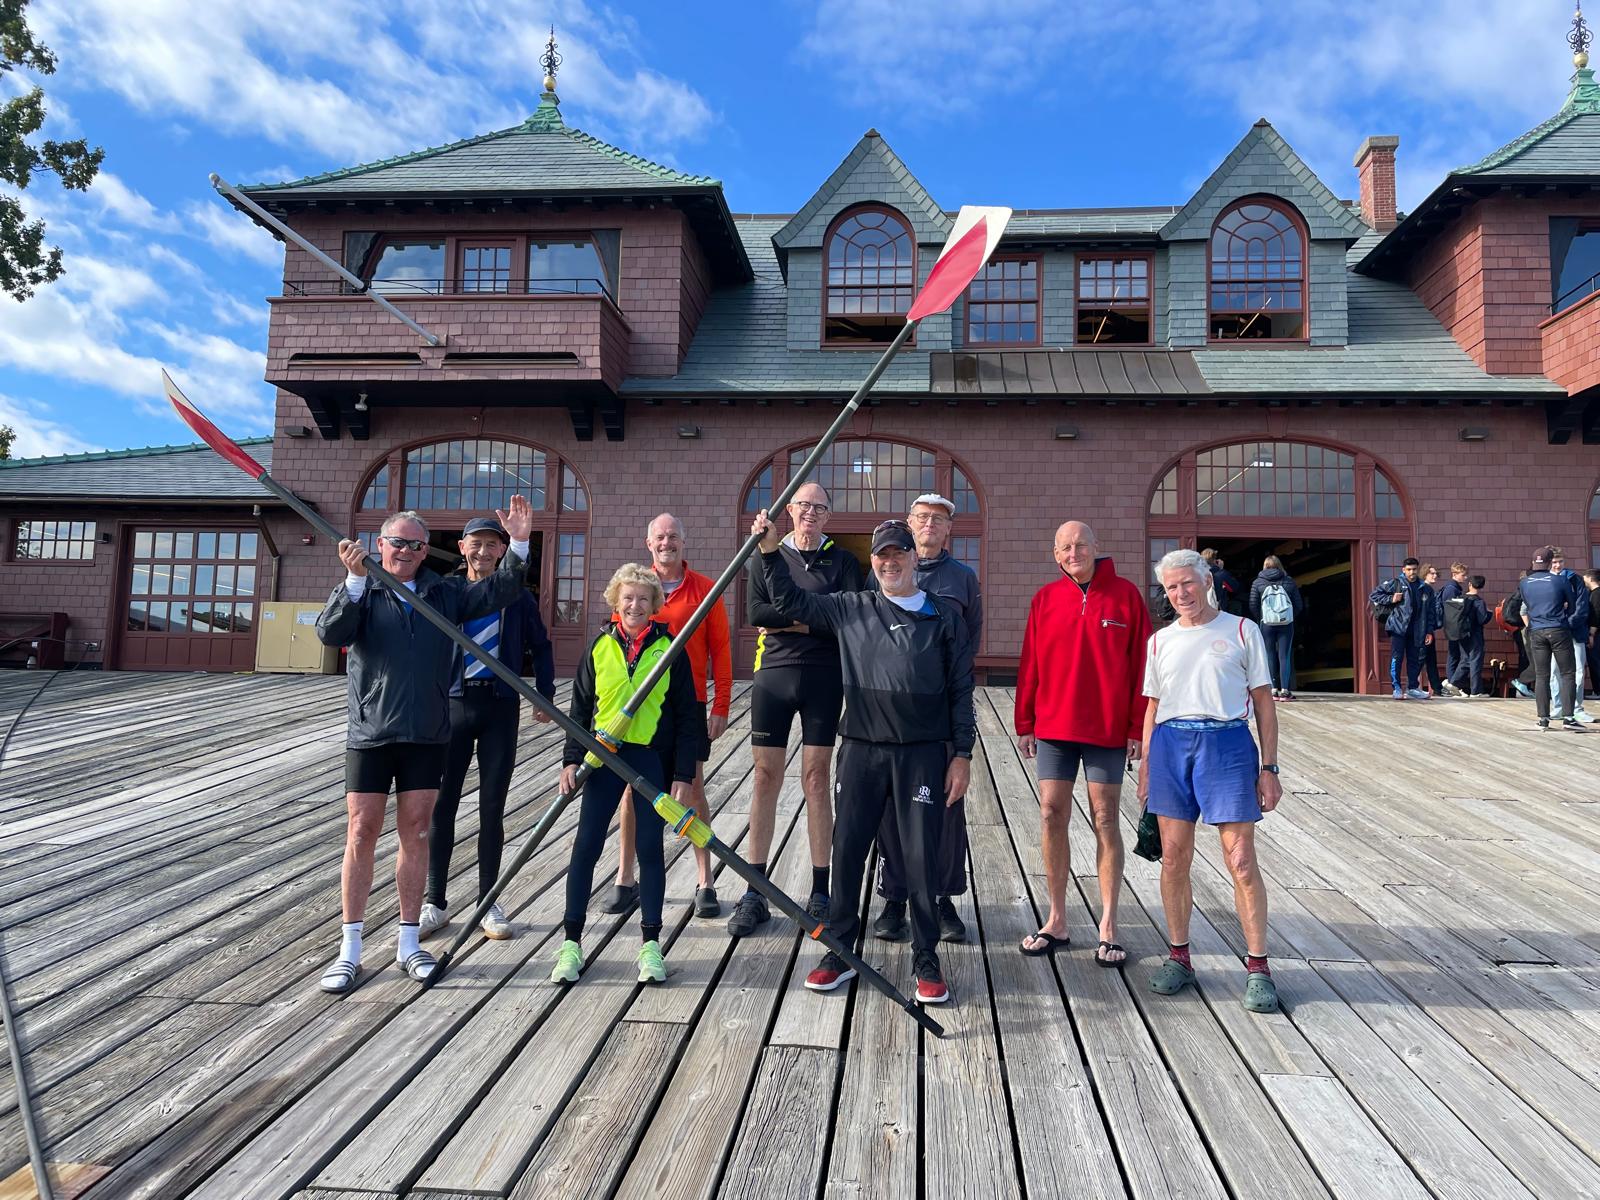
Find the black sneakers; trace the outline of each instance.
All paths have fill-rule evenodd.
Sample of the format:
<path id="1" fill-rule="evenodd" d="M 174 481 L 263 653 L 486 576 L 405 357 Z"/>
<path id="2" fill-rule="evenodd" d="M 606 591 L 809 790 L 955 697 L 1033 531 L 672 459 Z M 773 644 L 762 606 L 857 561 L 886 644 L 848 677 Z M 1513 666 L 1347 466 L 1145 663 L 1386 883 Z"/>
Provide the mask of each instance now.
<path id="1" fill-rule="evenodd" d="M 809 897 L 806 907 L 807 917 L 814 921 L 825 922 L 828 916 L 831 901 L 826 893 L 814 892 Z"/>
<path id="2" fill-rule="evenodd" d="M 874 936 L 879 939 L 894 942 L 905 942 L 909 936 L 909 926 L 907 918 L 907 902 L 890 900 L 885 902 L 883 909 L 873 925 Z"/>
<path id="3" fill-rule="evenodd" d="M 747 891 L 737 903 L 728 923 L 728 932 L 733 936 L 747 936 L 753 933 L 757 927 L 771 919 L 766 901 L 758 892 Z"/>
<path id="4" fill-rule="evenodd" d="M 967 933 L 966 926 L 957 912 L 951 897 L 937 897 L 936 908 L 940 923 L 940 941 L 957 943 L 965 941 Z"/>

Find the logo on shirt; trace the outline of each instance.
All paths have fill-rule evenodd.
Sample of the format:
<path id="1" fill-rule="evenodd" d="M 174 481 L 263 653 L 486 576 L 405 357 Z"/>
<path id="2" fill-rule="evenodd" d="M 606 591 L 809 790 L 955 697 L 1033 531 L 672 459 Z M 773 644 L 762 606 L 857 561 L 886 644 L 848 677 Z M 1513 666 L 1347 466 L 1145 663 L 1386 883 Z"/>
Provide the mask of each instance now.
<path id="1" fill-rule="evenodd" d="M 912 798 L 914 803 L 929 804 L 933 804 L 930 788 L 926 785 L 922 785 L 917 789 Z"/>
<path id="2" fill-rule="evenodd" d="M 1226 656 L 1230 654 L 1232 649 L 1232 644 L 1224 639 L 1214 639 L 1210 646 L 1210 651 L 1212 655 L 1220 657 Z"/>
<path id="3" fill-rule="evenodd" d="M 906 623 L 900 623 L 889 626 L 891 632 L 892 631 L 911 627 Z"/>

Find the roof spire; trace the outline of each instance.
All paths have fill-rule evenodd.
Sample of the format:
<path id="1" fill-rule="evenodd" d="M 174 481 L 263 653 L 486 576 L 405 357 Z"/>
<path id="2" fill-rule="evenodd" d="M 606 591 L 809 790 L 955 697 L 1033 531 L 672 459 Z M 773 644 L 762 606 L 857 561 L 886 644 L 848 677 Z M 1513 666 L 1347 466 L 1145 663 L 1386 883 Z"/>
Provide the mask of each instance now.
<path id="1" fill-rule="evenodd" d="M 540 65 L 544 68 L 543 91 L 537 108 L 524 124 L 529 128 L 542 131 L 556 131 L 565 128 L 559 109 L 559 98 L 556 93 L 556 73 L 564 58 L 558 51 L 553 24 L 544 52 L 540 59 Z"/>
<path id="2" fill-rule="evenodd" d="M 1600 86 L 1588 64 L 1590 60 L 1589 47 L 1594 39 L 1581 10 L 1581 0 L 1579 0 L 1567 38 L 1568 44 L 1572 51 L 1572 60 L 1576 69 L 1571 81 L 1571 89 L 1562 112 L 1579 111 L 1589 113 L 1600 113 Z"/>
<path id="3" fill-rule="evenodd" d="M 552 24 L 546 47 L 540 61 L 545 71 L 543 86 L 545 92 L 554 94 L 556 88 L 556 73 L 564 58 L 558 53 L 554 29 Z M 1581 20 L 1581 13 L 1578 19 Z"/>

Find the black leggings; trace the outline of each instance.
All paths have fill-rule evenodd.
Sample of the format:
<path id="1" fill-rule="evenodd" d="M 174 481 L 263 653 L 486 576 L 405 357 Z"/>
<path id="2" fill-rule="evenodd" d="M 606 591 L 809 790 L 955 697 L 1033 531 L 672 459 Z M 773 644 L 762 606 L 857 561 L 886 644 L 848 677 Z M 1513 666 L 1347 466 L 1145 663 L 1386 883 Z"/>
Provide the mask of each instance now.
<path id="1" fill-rule="evenodd" d="M 594 871 L 600 857 L 612 817 L 616 813 L 626 784 L 614 773 L 603 768 L 590 775 L 584 783 L 578 827 L 567 876 L 564 922 L 567 939 L 580 941 L 593 885 Z M 660 931 L 664 901 L 665 879 L 663 839 L 665 823 L 649 801 L 635 790 L 632 794 L 635 822 L 635 850 L 637 854 L 641 927 L 650 941 Z M 618 751 L 620 757 L 652 783 L 651 798 L 661 788 L 662 768 L 656 752 L 646 746 L 625 742 Z"/>
<path id="2" fill-rule="evenodd" d="M 455 838 L 455 824 L 466 773 L 476 748 L 479 768 L 478 898 L 487 893 L 498 878 L 504 843 L 504 815 L 509 784 L 516 760 L 520 700 L 516 697 L 498 698 L 492 688 L 469 688 L 462 698 L 450 700 L 451 735 L 443 779 L 432 816 L 430 831 L 429 868 L 425 897 L 428 902 L 445 908 L 448 877 Z"/>

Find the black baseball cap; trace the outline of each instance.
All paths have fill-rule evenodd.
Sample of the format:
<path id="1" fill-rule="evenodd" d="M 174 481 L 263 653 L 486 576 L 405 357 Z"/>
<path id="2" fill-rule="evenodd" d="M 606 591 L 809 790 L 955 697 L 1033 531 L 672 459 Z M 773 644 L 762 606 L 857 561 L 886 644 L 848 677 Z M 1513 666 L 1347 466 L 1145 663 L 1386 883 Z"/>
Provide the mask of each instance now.
<path id="1" fill-rule="evenodd" d="M 464 538 L 476 533 L 487 532 L 492 533 L 498 536 L 509 545 L 510 539 L 509 535 L 496 519 L 488 517 L 481 517 L 470 520 L 463 529 L 462 536 Z"/>
<path id="2" fill-rule="evenodd" d="M 915 541 L 908 525 L 904 521 L 892 520 L 883 522 L 874 529 L 871 544 L 871 553 L 877 554 L 886 549 L 898 549 L 904 551 L 912 551 L 915 547 Z"/>

